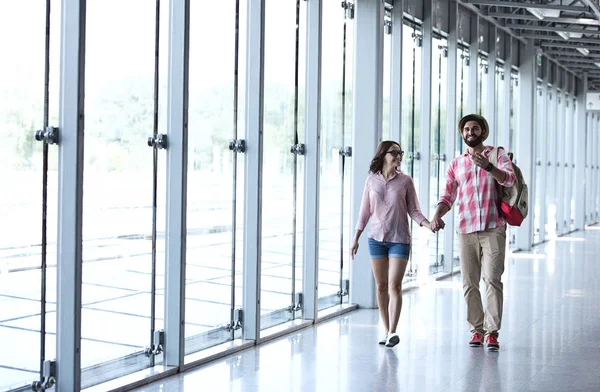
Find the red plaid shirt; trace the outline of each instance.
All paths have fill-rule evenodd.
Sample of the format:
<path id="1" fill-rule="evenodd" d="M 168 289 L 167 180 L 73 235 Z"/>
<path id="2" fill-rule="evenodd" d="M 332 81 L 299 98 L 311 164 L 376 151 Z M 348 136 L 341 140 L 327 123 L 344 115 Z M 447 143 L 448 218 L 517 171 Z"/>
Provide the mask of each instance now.
<path id="1" fill-rule="evenodd" d="M 497 182 L 491 174 L 473 163 L 467 151 L 466 153 L 453 159 L 449 166 L 447 173 L 447 180 L 445 190 L 439 202 L 447 205 L 451 208 L 458 195 L 459 207 L 458 233 L 465 234 L 504 226 L 507 221 L 499 214 Z M 506 174 L 505 182 L 499 184 L 508 187 L 512 186 L 515 180 L 515 176 L 510 159 L 504 149 L 500 149 L 497 168 Z M 488 158 L 493 146 L 485 146 L 483 154 Z"/>

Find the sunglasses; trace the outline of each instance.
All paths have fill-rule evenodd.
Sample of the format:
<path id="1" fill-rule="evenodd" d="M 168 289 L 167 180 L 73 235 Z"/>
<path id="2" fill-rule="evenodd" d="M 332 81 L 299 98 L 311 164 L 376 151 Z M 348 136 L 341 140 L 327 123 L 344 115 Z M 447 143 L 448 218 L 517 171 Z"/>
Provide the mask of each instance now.
<path id="1" fill-rule="evenodd" d="M 401 156 L 401 158 L 404 154 L 404 151 L 400 150 L 391 150 L 393 151 L 389 151 L 385 152 L 388 153 L 395 157 Z"/>

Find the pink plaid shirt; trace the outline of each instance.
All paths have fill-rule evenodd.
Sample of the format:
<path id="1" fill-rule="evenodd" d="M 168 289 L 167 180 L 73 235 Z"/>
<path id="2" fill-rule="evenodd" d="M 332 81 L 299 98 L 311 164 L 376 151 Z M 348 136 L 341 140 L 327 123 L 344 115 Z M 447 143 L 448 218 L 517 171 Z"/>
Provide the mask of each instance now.
<path id="1" fill-rule="evenodd" d="M 419 225 L 427 218 L 421 212 L 412 178 L 397 170 L 395 175 L 388 180 L 380 173 L 370 174 L 366 180 L 356 228 L 363 231 L 369 220 L 371 221 L 368 237 L 378 241 L 407 244 L 411 244 L 411 235 L 407 214 Z"/>
<path id="2" fill-rule="evenodd" d="M 504 226 L 507 221 L 499 214 L 497 182 L 491 174 L 473 163 L 467 151 L 464 154 L 453 159 L 449 166 L 447 173 L 447 180 L 445 190 L 439 201 L 451 208 L 458 195 L 459 207 L 457 232 L 461 234 L 471 233 Z M 505 182 L 499 184 L 508 187 L 513 185 L 515 177 L 510 159 L 504 149 L 500 149 L 497 168 L 506 174 Z M 483 154 L 488 158 L 493 146 L 485 146 Z"/>

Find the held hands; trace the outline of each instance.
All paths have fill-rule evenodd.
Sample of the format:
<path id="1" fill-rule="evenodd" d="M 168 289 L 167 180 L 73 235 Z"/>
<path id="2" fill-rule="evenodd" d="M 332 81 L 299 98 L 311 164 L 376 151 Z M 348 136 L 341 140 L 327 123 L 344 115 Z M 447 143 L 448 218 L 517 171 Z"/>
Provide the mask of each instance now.
<path id="1" fill-rule="evenodd" d="M 434 217 L 428 226 L 430 230 L 434 233 L 435 233 L 444 228 L 445 226 L 445 222 L 440 218 L 436 218 Z"/>

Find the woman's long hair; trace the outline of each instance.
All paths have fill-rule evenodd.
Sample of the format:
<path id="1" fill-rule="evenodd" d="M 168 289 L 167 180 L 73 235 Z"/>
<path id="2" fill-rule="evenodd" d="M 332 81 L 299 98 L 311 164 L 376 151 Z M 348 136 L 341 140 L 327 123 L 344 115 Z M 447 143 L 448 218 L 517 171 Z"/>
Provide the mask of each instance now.
<path id="1" fill-rule="evenodd" d="M 374 173 L 381 172 L 383 168 L 385 155 L 391 146 L 394 145 L 398 146 L 401 150 L 400 144 L 394 141 L 387 140 L 389 141 L 384 141 L 380 142 L 378 146 L 375 154 L 371 162 L 370 166 L 369 173 Z"/>

